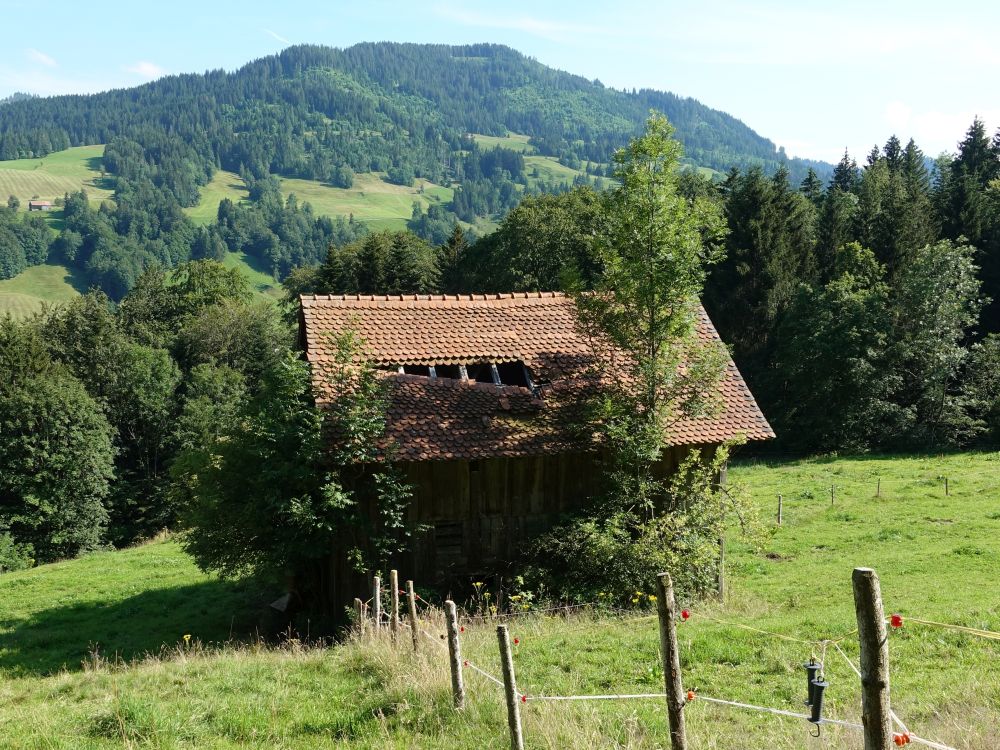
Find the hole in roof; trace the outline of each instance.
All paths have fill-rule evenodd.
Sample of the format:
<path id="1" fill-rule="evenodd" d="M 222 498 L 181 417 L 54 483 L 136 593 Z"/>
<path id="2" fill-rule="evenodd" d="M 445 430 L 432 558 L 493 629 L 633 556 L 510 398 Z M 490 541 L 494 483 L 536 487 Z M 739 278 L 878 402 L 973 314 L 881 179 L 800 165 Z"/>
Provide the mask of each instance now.
<path id="1" fill-rule="evenodd" d="M 467 365 L 468 380 L 483 383 L 494 383 L 492 371 L 492 367 L 490 363 L 479 363 L 475 364 Z"/>
<path id="2" fill-rule="evenodd" d="M 534 389 L 537 384 L 532 374 L 522 361 L 497 363 L 481 362 L 467 365 L 449 364 L 427 365 L 414 365 L 410 364 L 386 369 L 394 369 L 406 375 L 443 378 L 458 380 L 467 379 L 471 382 L 520 387 Z"/>
<path id="3" fill-rule="evenodd" d="M 460 366 L 456 364 L 444 364 L 440 365 L 436 365 L 435 369 L 437 377 L 442 378 L 461 379 Z"/>
<path id="4" fill-rule="evenodd" d="M 429 366 L 423 365 L 404 365 L 402 369 L 404 374 L 411 375 L 416 375 L 429 377 L 430 373 L 430 369 Z"/>
<path id="5" fill-rule="evenodd" d="M 502 384 L 507 385 L 523 387 L 530 387 L 527 372 L 523 362 L 517 361 L 497 364 L 497 370 Z"/>

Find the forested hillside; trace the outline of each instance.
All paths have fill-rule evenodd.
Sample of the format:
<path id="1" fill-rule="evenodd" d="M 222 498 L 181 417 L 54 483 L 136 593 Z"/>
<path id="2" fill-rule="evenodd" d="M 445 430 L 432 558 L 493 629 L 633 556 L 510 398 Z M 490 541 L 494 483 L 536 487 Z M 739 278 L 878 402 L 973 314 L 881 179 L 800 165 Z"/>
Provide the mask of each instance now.
<path id="1" fill-rule="evenodd" d="M 787 159 L 774 145 L 731 116 L 687 98 L 652 90 L 624 92 L 545 66 L 505 46 L 484 44 L 460 47 L 382 43 L 357 45 L 344 50 L 315 46 L 299 46 L 251 63 L 232 73 L 220 71 L 168 77 L 141 87 L 93 95 L 12 101 L 0 120 L 0 159 L 22 158 L 64 148 L 128 138 L 143 146 L 151 160 L 166 167 L 180 159 L 189 162 L 190 173 L 173 177 L 171 187 L 181 202 L 195 200 L 192 182 L 199 182 L 199 171 L 221 167 L 237 172 L 244 166 L 259 176 L 266 171 L 321 180 L 336 179 L 338 169 L 361 171 L 411 170 L 437 181 L 449 175 L 461 180 L 465 171 L 454 155 L 468 145 L 461 140 L 467 132 L 503 136 L 509 131 L 528 134 L 541 153 L 578 161 L 608 162 L 612 150 L 640 131 L 650 107 L 665 113 L 675 125 L 692 163 L 722 171 L 757 164 L 771 172 L 785 162 L 795 178 L 803 177 L 808 163 Z"/>
<path id="2" fill-rule="evenodd" d="M 294 193 L 352 188 L 356 175 L 415 191 L 412 215 L 395 216 L 423 239 L 441 245 L 457 223 L 474 235 L 484 234 L 527 195 L 564 192 L 574 185 L 610 186 L 612 153 L 640 131 L 651 107 L 668 114 L 686 148 L 686 163 L 711 172 L 756 166 L 769 173 L 785 167 L 794 180 L 805 176 L 808 163 L 790 159 L 735 118 L 691 100 L 656 91 L 622 92 L 545 66 L 501 45 L 460 47 L 380 43 L 344 49 L 299 45 L 234 71 L 171 76 L 143 86 L 84 96 L 11 97 L 0 110 L 0 162 L 30 166 L 43 177 L 47 156 L 74 146 L 104 143 L 103 159 L 94 159 L 92 181 L 115 193 L 98 207 L 95 189 L 57 196 L 59 237 L 47 247 L 38 239 L 10 213 L 0 217 L 0 279 L 15 277 L 27 267 L 51 260 L 120 300 L 147 267 L 172 267 L 191 258 L 222 259 L 227 251 L 245 254 L 280 280 L 296 267 L 322 261 L 331 245 L 341 246 L 369 231 L 347 204 L 338 211 L 313 206 Z M 212 177 L 221 170 L 239 177 L 247 199 L 217 196 Z M 14 212 L 35 193 L 22 172 L 8 207 Z M 361 200 L 373 203 L 379 199 L 362 191 Z M 815 164 L 823 175 L 829 165 Z"/>

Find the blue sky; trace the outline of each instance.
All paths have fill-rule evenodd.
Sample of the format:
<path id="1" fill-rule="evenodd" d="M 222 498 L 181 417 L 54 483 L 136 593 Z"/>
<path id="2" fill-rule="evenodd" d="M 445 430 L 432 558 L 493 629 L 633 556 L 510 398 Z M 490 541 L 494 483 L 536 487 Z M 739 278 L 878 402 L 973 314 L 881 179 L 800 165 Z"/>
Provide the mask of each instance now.
<path id="1" fill-rule="evenodd" d="M 905 140 L 912 136 L 929 155 L 953 149 L 975 114 L 985 119 L 991 130 L 1000 126 L 1000 104 L 995 95 L 1000 63 L 1000 4 L 954 0 L 949 3 L 841 0 L 835 3 L 777 0 L 676 2 L 547 2 L 450 0 L 289 3 L 243 1 L 239 3 L 199 2 L 136 3 L 0 0 L 0 22 L 6 28 L 0 54 L 0 98 L 18 89 L 43 94 L 83 92 L 138 84 L 164 74 L 234 67 L 299 42 L 345 47 L 357 42 L 382 40 L 449 43 L 488 41 L 507 44 L 543 62 L 618 87 L 653 87 L 691 96 L 734 115 L 796 155 L 835 161 L 847 146 L 860 162 L 874 143 L 883 143 L 893 132 Z"/>

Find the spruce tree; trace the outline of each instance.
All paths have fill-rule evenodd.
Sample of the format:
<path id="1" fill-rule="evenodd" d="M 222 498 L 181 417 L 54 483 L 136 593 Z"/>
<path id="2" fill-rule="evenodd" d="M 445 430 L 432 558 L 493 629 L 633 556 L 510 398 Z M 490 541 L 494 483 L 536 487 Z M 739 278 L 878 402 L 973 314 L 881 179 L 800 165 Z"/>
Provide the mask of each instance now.
<path id="1" fill-rule="evenodd" d="M 856 161 L 850 155 L 846 148 L 844 154 L 834 170 L 830 185 L 831 189 L 836 188 L 846 192 L 853 192 L 857 189 L 859 180 L 858 169 Z"/>
<path id="2" fill-rule="evenodd" d="M 447 294 L 456 294 L 470 291 L 467 287 L 465 264 L 466 266 L 469 245 L 462 227 L 457 223 L 448 239 L 438 250 L 438 263 L 440 271 L 440 282 L 441 290 Z"/>
<path id="3" fill-rule="evenodd" d="M 818 209 L 822 203 L 825 193 L 823 184 L 814 169 L 810 167 L 800 186 L 800 192 L 807 197 L 814 206 Z"/>

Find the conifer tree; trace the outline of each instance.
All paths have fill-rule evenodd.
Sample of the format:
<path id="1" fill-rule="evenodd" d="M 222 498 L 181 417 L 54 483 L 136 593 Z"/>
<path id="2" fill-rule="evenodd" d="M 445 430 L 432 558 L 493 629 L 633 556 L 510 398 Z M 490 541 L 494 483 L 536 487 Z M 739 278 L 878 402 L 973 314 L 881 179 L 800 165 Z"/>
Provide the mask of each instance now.
<path id="1" fill-rule="evenodd" d="M 830 187 L 839 189 L 844 192 L 854 192 L 857 188 L 859 179 L 857 163 L 850 155 L 846 148 L 844 154 L 839 163 L 835 167 L 831 181 Z"/>
<path id="2" fill-rule="evenodd" d="M 814 206 L 818 209 L 822 203 L 824 196 L 824 186 L 814 169 L 810 167 L 806 176 L 803 180 L 800 186 L 800 192 L 807 197 Z"/>
<path id="3" fill-rule="evenodd" d="M 468 287 L 465 268 L 469 246 L 465 233 L 460 225 L 456 223 L 452 232 L 448 239 L 438 250 L 438 263 L 440 271 L 440 286 L 442 291 L 447 294 L 456 294 L 471 291 Z"/>

